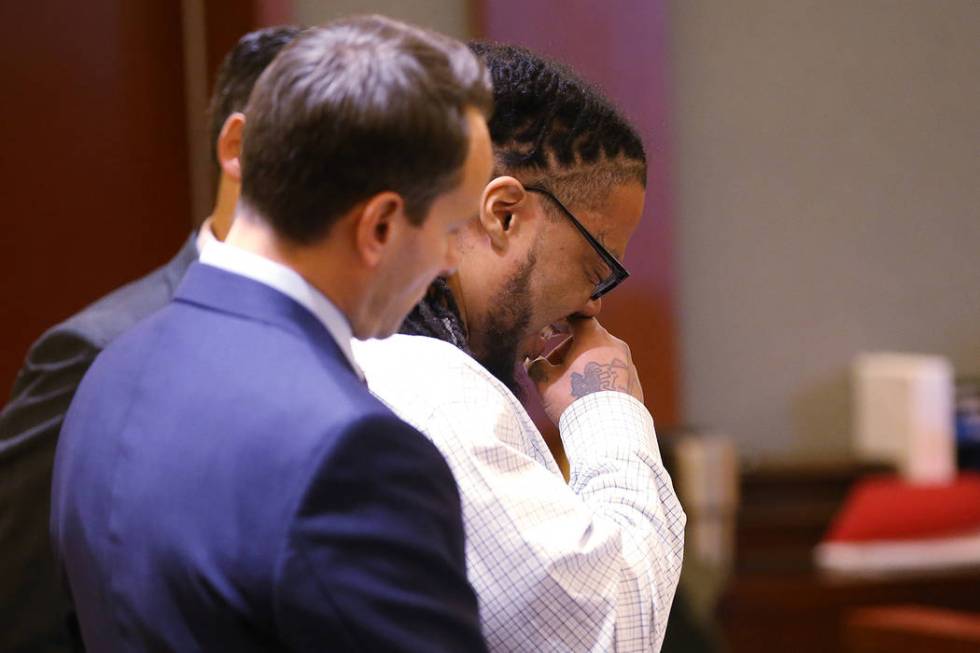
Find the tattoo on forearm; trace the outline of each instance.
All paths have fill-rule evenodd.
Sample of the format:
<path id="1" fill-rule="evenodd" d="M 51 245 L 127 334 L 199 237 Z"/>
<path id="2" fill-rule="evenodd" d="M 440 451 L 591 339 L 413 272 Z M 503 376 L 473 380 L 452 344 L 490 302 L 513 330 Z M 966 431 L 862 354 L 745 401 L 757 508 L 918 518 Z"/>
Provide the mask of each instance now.
<path id="1" fill-rule="evenodd" d="M 574 397 L 580 398 L 589 394 L 606 390 L 615 390 L 629 392 L 631 383 L 629 369 L 626 363 L 619 359 L 613 359 L 611 363 L 603 364 L 589 361 L 584 370 L 584 374 L 572 373 L 571 380 L 571 392 Z"/>

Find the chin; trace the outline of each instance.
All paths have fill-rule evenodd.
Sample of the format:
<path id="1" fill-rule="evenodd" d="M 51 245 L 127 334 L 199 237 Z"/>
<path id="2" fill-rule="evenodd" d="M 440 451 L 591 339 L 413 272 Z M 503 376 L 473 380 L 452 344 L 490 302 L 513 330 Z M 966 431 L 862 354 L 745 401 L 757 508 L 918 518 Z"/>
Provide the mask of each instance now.
<path id="1" fill-rule="evenodd" d="M 393 335 L 398 332 L 398 326 L 381 325 L 368 337 L 375 339 L 385 339 Z"/>
<path id="2" fill-rule="evenodd" d="M 390 333 L 383 329 L 384 325 L 378 321 L 372 324 L 351 324 L 353 337 L 359 340 L 378 339 L 387 337 Z"/>

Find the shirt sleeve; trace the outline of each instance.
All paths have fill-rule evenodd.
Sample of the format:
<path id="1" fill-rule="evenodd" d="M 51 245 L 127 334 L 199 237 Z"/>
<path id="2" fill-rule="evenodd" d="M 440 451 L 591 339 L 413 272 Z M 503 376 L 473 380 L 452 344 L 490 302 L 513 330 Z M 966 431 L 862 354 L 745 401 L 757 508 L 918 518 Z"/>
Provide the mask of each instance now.
<path id="1" fill-rule="evenodd" d="M 640 649 L 651 644 L 660 649 L 681 569 L 686 518 L 661 459 L 652 418 L 644 405 L 631 396 L 618 392 L 602 392 L 588 395 L 574 402 L 560 417 L 559 428 L 570 464 L 569 486 L 587 505 L 601 507 L 603 516 L 618 525 L 622 534 L 622 549 L 627 568 L 640 570 L 635 579 L 624 578 L 625 586 L 620 589 L 621 613 L 628 618 L 617 627 L 617 637 L 622 643 L 636 642 Z M 652 614 L 635 608 L 652 604 Z M 643 619 L 648 613 L 652 618 L 652 623 Z M 642 637 L 648 632 L 651 639 Z"/>
<path id="2" fill-rule="evenodd" d="M 417 426 L 436 443 L 454 471 L 462 496 L 470 579 L 478 593 L 485 636 L 491 650 L 588 651 L 652 651 L 660 648 L 681 566 L 685 517 L 661 460 L 650 414 L 641 403 L 624 393 L 604 392 L 581 397 L 564 412 L 559 425 L 571 464 L 570 484 L 523 452 L 519 445 L 522 432 L 541 438 L 527 419 L 521 419 L 520 408 L 487 383 L 468 382 L 460 391 L 465 400 L 444 402 Z"/>

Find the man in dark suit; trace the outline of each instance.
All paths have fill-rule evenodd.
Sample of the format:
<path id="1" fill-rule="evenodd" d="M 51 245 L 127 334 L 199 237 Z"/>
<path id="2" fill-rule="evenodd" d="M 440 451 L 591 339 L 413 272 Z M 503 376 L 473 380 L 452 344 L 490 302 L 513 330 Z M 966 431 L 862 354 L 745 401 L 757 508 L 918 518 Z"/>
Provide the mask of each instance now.
<path id="1" fill-rule="evenodd" d="M 258 79 L 245 111 L 230 118 L 224 130 L 241 140 L 242 193 L 226 243 L 211 242 L 188 270 L 171 303 L 110 344 L 87 373 L 67 414 L 57 451 L 52 490 L 52 539 L 78 613 L 83 639 L 90 650 L 290 650 L 483 651 L 475 595 L 466 581 L 459 499 L 451 473 L 435 447 L 370 395 L 350 355 L 350 338 L 385 337 L 393 333 L 435 276 L 456 267 L 455 233 L 474 215 L 493 161 L 485 119 L 492 99 L 487 75 L 478 59 L 455 40 L 380 17 L 361 17 L 302 32 Z"/>
<path id="2" fill-rule="evenodd" d="M 213 213 L 205 222 L 200 234 L 193 234 L 171 261 L 142 278 L 116 290 L 48 331 L 34 343 L 17 378 L 9 401 L 0 414 L 0 580 L 0 651 L 70 651 L 72 638 L 66 627 L 70 607 L 56 574 L 48 536 L 51 478 L 55 448 L 62 421 L 80 381 L 97 355 L 122 333 L 169 302 L 186 269 L 198 257 L 200 244 L 213 235 L 222 239 L 230 227 L 238 194 L 237 143 L 228 141 L 218 147 L 220 133 L 228 116 L 244 107 L 256 79 L 285 44 L 299 32 L 298 27 L 286 26 L 257 30 L 243 37 L 226 57 L 219 70 L 209 111 L 210 133 L 219 180 Z"/>

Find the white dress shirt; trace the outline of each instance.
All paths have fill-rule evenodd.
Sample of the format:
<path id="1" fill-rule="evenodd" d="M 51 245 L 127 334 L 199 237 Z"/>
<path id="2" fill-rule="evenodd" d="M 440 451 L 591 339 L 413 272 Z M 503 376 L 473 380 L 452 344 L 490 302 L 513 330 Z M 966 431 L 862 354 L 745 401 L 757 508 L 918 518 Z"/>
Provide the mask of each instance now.
<path id="1" fill-rule="evenodd" d="M 291 268 L 251 252 L 217 240 L 210 231 L 210 226 L 206 222 L 198 234 L 198 246 L 202 248 L 200 252 L 200 262 L 246 277 L 270 287 L 288 296 L 310 311 L 325 327 L 351 364 L 356 374 L 363 379 L 363 374 L 354 359 L 351 348 L 352 331 L 347 319 L 327 297 Z M 211 235 L 201 237 L 202 232 Z"/>
<path id="2" fill-rule="evenodd" d="M 219 242 L 213 233 L 212 224 L 212 218 L 209 217 L 202 223 L 197 233 L 195 243 L 197 248 L 198 256 L 203 252 L 207 245 L 213 242 Z"/>
<path id="3" fill-rule="evenodd" d="M 642 404 L 623 392 L 600 392 L 578 399 L 561 415 L 559 429 L 570 463 L 570 479 L 567 485 L 541 435 L 516 397 L 475 360 L 449 343 L 426 337 L 397 335 L 385 340 L 353 341 L 354 355 L 366 375 L 369 388 L 400 416 L 430 438 L 449 463 L 460 489 L 466 534 L 468 576 L 479 597 L 481 621 L 491 651 L 654 651 L 660 648 L 681 567 L 685 517 L 661 460 L 651 416 Z"/>

